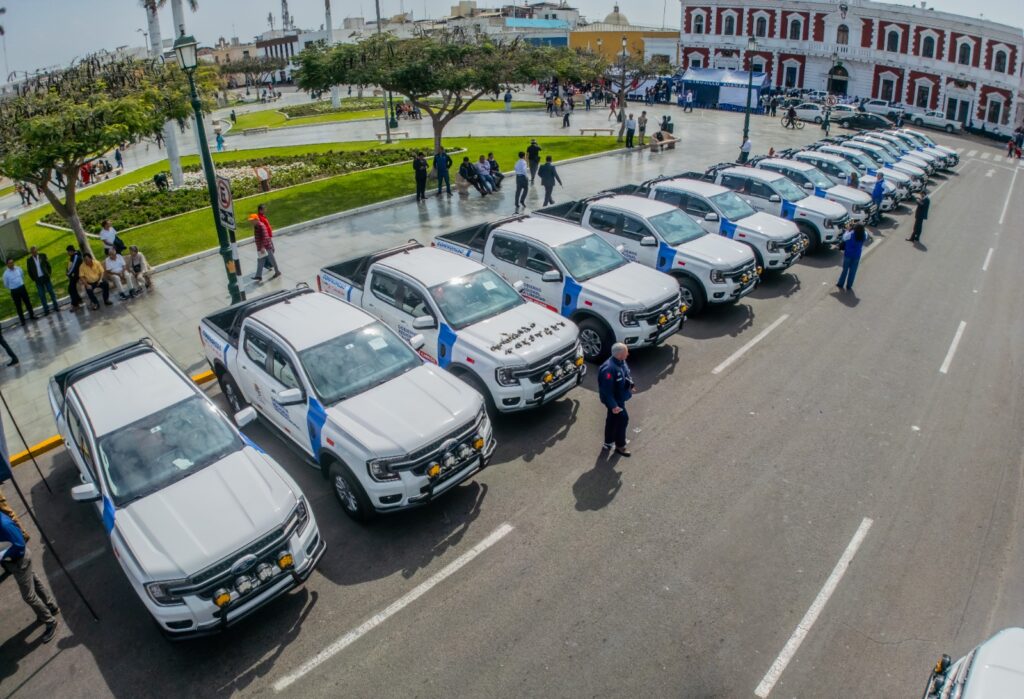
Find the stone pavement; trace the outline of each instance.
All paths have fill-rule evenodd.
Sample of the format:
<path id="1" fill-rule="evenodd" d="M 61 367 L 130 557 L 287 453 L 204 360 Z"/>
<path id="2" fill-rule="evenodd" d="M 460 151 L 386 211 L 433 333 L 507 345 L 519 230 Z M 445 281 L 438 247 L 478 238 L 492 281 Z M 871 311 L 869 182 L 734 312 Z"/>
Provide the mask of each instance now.
<path id="1" fill-rule="evenodd" d="M 18 367 L 0 369 L 3 393 L 15 414 L 29 446 L 54 434 L 54 427 L 45 388 L 52 373 L 105 350 L 148 335 L 188 372 L 205 371 L 197 331 L 199 318 L 227 304 L 226 282 L 218 256 L 208 256 L 157 274 L 153 291 L 133 301 L 119 302 L 95 312 L 53 314 L 28 325 L 27 329 L 9 328 L 4 335 L 22 361 Z M 298 232 L 277 238 L 277 255 L 285 272 L 280 279 L 258 286 L 246 277 L 243 288 L 249 296 L 306 282 L 314 286 L 317 271 L 325 264 L 413 239 L 427 243 L 437 234 L 453 228 L 513 214 L 511 186 L 486 199 L 474 193 L 467 197 L 431 198 L 421 206 L 409 201 L 315 225 L 300 226 Z M 554 192 L 557 200 L 587 196 L 608 187 L 691 170 L 702 170 L 708 165 L 737 157 L 743 114 L 720 112 L 697 112 L 685 115 L 673 107 L 676 134 L 682 138 L 676 150 L 655 154 L 645 151 L 612 154 L 559 167 L 564 186 Z M 477 133 L 558 133 L 553 120 L 542 115 L 467 115 L 456 121 L 452 131 L 477 129 Z M 752 117 L 751 134 L 755 153 L 803 144 L 817 139 L 821 133 L 812 127 L 799 132 L 782 130 L 777 119 Z M 12 454 L 24 449 L 5 411 L 3 417 Z M 255 255 L 251 246 L 242 247 L 242 265 L 248 275 L 254 270 Z M 542 198 L 536 188 L 527 196 L 530 208 L 539 208 Z M 587 121 L 603 121 L 603 114 L 594 111 Z M 286 133 L 304 133 L 313 129 L 296 129 Z M 665 108 L 658 107 L 652 113 L 661 114 Z"/>

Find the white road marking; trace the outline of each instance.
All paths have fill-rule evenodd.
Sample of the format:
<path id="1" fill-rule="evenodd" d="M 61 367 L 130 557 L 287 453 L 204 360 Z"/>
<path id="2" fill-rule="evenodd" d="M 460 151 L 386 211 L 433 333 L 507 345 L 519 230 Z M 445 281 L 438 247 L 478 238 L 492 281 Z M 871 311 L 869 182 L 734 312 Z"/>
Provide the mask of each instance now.
<path id="1" fill-rule="evenodd" d="M 961 321 L 942 364 L 939 370 L 943 374 L 947 374 L 957 349 L 959 343 L 963 335 L 966 325 L 966 321 Z"/>
<path id="2" fill-rule="evenodd" d="M 985 177 L 989 178 L 993 177 L 995 173 L 995 168 L 991 168 L 986 172 Z"/>
<path id="3" fill-rule="evenodd" d="M 959 147 L 955 149 L 956 153 L 960 154 L 963 153 L 964 149 L 963 147 Z"/>
<path id="4" fill-rule="evenodd" d="M 988 152 L 983 152 L 980 156 L 982 160 L 986 160 L 990 158 L 991 154 Z"/>
<path id="5" fill-rule="evenodd" d="M 977 154 L 977 150 L 976 149 L 972 149 L 967 153 L 966 157 L 973 157 Z"/>
<path id="6" fill-rule="evenodd" d="M 718 374 L 727 368 L 732 364 L 739 359 L 748 351 L 761 341 L 772 331 L 788 318 L 790 314 L 784 314 L 776 320 L 751 340 L 736 351 L 712 370 L 712 374 Z"/>
<path id="7" fill-rule="evenodd" d="M 987 271 L 992 257 L 994 252 L 994 248 L 990 248 L 987 254 L 982 267 L 982 272 Z"/>
<path id="8" fill-rule="evenodd" d="M 1019 170 L 1015 170 L 1010 184 L 999 220 L 999 225 L 1004 224 L 1005 217 L 1011 198 L 1012 193 L 1017 176 Z"/>
<path id="9" fill-rule="evenodd" d="M 992 158 L 993 162 L 997 163 L 1002 162 L 1002 156 L 998 155 L 994 155 Z"/>
<path id="10" fill-rule="evenodd" d="M 512 531 L 515 527 L 505 522 L 475 546 L 399 599 L 338 639 L 293 672 L 276 681 L 272 687 L 277 693 L 287 688 L 383 623 L 473 560 Z"/>
<path id="11" fill-rule="evenodd" d="M 792 659 L 842 579 L 873 523 L 872 519 L 864 518 L 829 577 L 788 641 L 772 665 L 755 690 L 755 694 L 762 699 L 767 698 L 783 672 Z"/>

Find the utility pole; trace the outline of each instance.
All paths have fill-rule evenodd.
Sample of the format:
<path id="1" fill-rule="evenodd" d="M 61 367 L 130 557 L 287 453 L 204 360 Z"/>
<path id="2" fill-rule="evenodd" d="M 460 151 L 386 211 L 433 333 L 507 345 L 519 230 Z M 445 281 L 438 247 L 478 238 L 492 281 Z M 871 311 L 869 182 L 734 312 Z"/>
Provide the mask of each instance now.
<path id="1" fill-rule="evenodd" d="M 325 0 L 325 16 L 326 42 L 327 47 L 334 46 L 333 28 L 331 8 L 331 0 Z M 336 109 L 340 107 L 341 103 L 341 91 L 340 86 L 336 85 L 331 87 L 331 100 L 332 108 Z"/>
<path id="2" fill-rule="evenodd" d="M 392 143 L 389 111 L 388 106 L 390 99 L 390 90 L 388 93 L 388 98 L 384 103 L 384 109 L 386 136 L 385 143 L 389 144 Z M 380 10 L 380 0 L 375 0 L 376 17 L 377 25 L 377 31 L 378 37 L 382 35 L 381 17 Z"/>

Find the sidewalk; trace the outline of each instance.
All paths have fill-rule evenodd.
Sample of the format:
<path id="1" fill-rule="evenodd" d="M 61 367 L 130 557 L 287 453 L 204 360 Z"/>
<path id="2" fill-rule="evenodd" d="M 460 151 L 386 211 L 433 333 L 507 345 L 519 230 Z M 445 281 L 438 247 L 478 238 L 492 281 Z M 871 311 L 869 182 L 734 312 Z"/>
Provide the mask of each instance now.
<path id="1" fill-rule="evenodd" d="M 6 412 L 2 415 L 12 454 L 55 434 L 46 392 L 47 381 L 56 371 L 111 348 L 148 335 L 190 374 L 205 370 L 196 329 L 200 317 L 227 305 L 226 281 L 219 256 L 209 256 L 177 266 L 155 276 L 154 290 L 133 301 L 120 302 L 96 312 L 52 314 L 22 328 L 10 328 L 4 335 L 22 361 L 18 367 L 0 369 L 0 388 L 14 412 L 28 445 L 21 444 Z M 276 236 L 277 255 L 285 273 L 278 280 L 258 286 L 247 278 L 254 271 L 255 255 L 251 246 L 242 247 L 243 288 L 250 297 L 304 282 L 314 286 L 316 273 L 326 263 L 415 239 L 427 244 L 437 234 L 453 228 L 513 214 L 513 187 L 509 185 L 496 195 L 431 199 L 420 205 L 408 201 L 316 225 L 303 224 Z M 684 116 L 673 109 L 677 135 L 682 139 L 675 150 L 653 155 L 647 151 L 608 155 L 559 167 L 564 186 L 555 190 L 556 201 L 591 195 L 607 187 L 690 170 L 703 170 L 706 166 L 737 157 L 743 114 L 719 112 L 698 112 Z M 783 131 L 776 120 L 754 117 L 750 124 L 755 153 L 799 145 L 817 139 L 816 130 Z M 538 208 L 543 198 L 536 187 L 528 194 L 528 206 Z M 605 116 L 597 111 L 590 113 L 600 122 Z M 540 116 L 541 126 L 549 121 Z"/>

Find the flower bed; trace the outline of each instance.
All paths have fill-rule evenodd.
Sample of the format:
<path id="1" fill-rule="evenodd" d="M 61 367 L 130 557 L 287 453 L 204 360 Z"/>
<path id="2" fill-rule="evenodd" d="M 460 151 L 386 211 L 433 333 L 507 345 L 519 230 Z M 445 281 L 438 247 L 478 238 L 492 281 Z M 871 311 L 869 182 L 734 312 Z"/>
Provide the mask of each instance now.
<path id="1" fill-rule="evenodd" d="M 382 108 L 383 97 L 375 98 L 346 98 L 342 100 L 341 105 L 337 108 L 333 108 L 330 101 L 321 101 L 283 107 L 278 110 L 290 118 L 308 117 L 331 113 L 339 113 L 370 110 Z"/>

